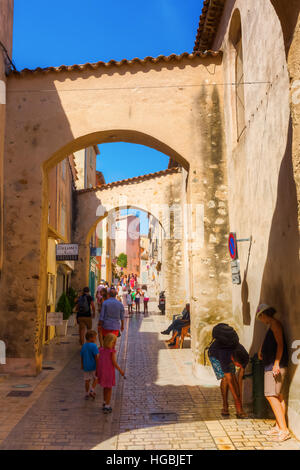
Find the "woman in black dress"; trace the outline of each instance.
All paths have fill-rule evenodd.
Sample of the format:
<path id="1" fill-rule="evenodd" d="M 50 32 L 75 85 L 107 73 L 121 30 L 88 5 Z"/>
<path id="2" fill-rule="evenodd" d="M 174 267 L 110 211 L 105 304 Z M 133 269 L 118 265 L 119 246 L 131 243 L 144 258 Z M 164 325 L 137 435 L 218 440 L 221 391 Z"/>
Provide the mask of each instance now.
<path id="1" fill-rule="evenodd" d="M 258 353 L 259 359 L 263 361 L 264 369 L 264 393 L 274 413 L 276 420 L 276 426 L 266 433 L 270 435 L 274 435 L 274 440 L 281 442 L 291 437 L 286 422 L 286 407 L 282 392 L 282 387 L 284 379 L 286 375 L 288 363 L 288 351 L 282 325 L 278 320 L 274 318 L 276 311 L 275 309 L 265 304 L 261 304 L 258 308 L 255 317 L 261 321 L 269 327 L 262 345 Z"/>

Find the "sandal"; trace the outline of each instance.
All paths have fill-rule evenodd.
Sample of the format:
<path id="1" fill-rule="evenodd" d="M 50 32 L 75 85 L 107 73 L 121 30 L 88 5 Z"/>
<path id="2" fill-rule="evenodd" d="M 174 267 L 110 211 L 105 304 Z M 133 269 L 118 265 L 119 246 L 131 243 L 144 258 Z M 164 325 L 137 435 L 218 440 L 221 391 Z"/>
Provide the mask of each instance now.
<path id="1" fill-rule="evenodd" d="M 224 409 L 221 410 L 221 415 L 225 417 L 227 416 L 231 416 L 230 415 L 229 411 L 224 411 Z"/>
<path id="2" fill-rule="evenodd" d="M 239 412 L 241 413 L 236 413 L 236 418 L 239 419 L 248 419 L 248 417 L 245 412 Z"/>
<path id="3" fill-rule="evenodd" d="M 91 391 L 90 390 L 89 396 L 94 399 L 96 398 L 96 393 Z"/>
<path id="4" fill-rule="evenodd" d="M 269 436 L 276 436 L 278 435 L 280 430 L 275 426 L 265 432 L 266 435 Z"/>
<path id="5" fill-rule="evenodd" d="M 285 431 L 279 431 L 277 436 L 274 436 L 273 440 L 277 442 L 283 442 L 291 438 L 291 434 L 290 434 L 289 430 Z"/>
<path id="6" fill-rule="evenodd" d="M 105 406 L 103 409 L 104 414 L 108 414 L 112 412 L 112 408 L 110 407 Z"/>

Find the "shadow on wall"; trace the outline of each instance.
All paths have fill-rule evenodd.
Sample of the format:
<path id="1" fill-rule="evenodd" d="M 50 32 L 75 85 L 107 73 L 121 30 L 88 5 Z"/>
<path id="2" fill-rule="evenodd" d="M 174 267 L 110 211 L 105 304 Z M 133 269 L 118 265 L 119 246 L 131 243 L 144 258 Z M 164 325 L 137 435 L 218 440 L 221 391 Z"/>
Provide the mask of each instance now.
<path id="1" fill-rule="evenodd" d="M 287 57 L 291 46 L 298 18 L 300 11 L 300 7 L 299 0 L 291 0 L 284 2 L 281 0 L 270 0 L 279 18 L 281 25 L 283 33 L 286 53 Z"/>
<path id="2" fill-rule="evenodd" d="M 300 321 L 298 309 L 300 302 L 300 292 L 299 288 L 300 274 L 299 251 L 299 238 L 296 187 L 293 174 L 292 155 L 292 121 L 290 118 L 286 149 L 281 165 L 279 175 L 276 206 L 272 221 L 269 239 L 268 252 L 263 275 L 260 298 L 260 302 L 269 304 L 275 308 L 278 313 L 277 317 L 282 322 L 289 349 L 293 340 L 300 336 Z M 260 345 L 256 340 L 261 336 L 261 332 L 265 327 L 256 320 L 254 328 L 253 342 L 250 351 L 251 356 L 258 350 Z M 291 382 L 298 367 L 290 362 L 289 371 L 289 382 Z"/>

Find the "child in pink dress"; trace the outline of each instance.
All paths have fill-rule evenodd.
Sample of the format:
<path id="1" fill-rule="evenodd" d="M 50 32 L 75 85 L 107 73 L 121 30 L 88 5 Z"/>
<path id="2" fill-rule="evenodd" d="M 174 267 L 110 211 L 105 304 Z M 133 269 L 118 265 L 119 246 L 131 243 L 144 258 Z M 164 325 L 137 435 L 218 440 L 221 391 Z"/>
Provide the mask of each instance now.
<path id="1" fill-rule="evenodd" d="M 109 407 L 112 393 L 112 387 L 115 386 L 115 369 L 117 369 L 124 378 L 124 372 L 119 366 L 116 361 L 116 353 L 115 346 L 117 338 L 114 334 L 110 333 L 104 337 L 104 341 L 103 346 L 99 350 L 99 358 L 97 366 L 97 373 L 98 381 L 99 385 L 103 388 L 103 396 L 104 400 L 103 407 L 103 412 L 106 414 L 112 412 L 112 408 L 110 406 Z"/>

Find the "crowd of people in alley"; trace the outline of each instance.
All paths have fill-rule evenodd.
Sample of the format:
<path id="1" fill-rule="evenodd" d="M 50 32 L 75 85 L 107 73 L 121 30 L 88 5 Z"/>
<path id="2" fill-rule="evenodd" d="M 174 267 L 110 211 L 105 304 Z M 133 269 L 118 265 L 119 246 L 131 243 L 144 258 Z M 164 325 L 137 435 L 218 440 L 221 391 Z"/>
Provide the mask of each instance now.
<path id="1" fill-rule="evenodd" d="M 103 389 L 103 413 L 109 413 L 113 410 L 110 405 L 112 388 L 115 384 L 115 369 L 125 378 L 124 372 L 117 363 L 115 346 L 124 329 L 125 308 L 128 308 L 128 316 L 132 316 L 132 306 L 134 302 L 136 314 L 140 312 L 140 300 L 144 302 L 144 313 L 149 300 L 146 290 L 139 289 L 134 275 L 128 278 L 124 278 L 116 285 L 108 286 L 106 282 L 99 285 L 96 296 L 99 316 L 98 323 L 98 332 L 92 330 L 92 319 L 96 313 L 95 303 L 86 286 L 77 302 L 77 318 L 80 334 L 82 367 L 84 372 L 86 399 L 95 398 L 95 389 L 97 382 Z M 286 407 L 283 395 L 282 388 L 288 365 L 288 351 L 282 324 L 274 317 L 276 310 L 268 305 L 262 304 L 257 307 L 256 319 L 265 324 L 268 329 L 262 345 L 258 352 L 258 359 L 262 361 L 264 369 L 264 394 L 271 407 L 276 419 L 276 425 L 267 433 L 279 442 L 285 441 L 291 437 L 286 423 Z M 228 394 L 230 390 L 233 398 L 238 419 L 246 419 L 247 415 L 243 408 L 243 380 L 246 368 L 249 362 L 249 355 L 246 349 L 239 341 L 238 333 L 229 325 L 224 323 L 219 323 L 212 328 L 212 341 L 208 348 L 208 355 L 212 369 L 220 385 L 223 406 L 221 412 L 222 417 L 229 417 Z M 190 305 L 186 304 L 181 316 L 174 319 L 166 330 L 162 331 L 162 335 L 173 334 L 168 342 L 171 346 L 175 344 L 182 329 L 190 325 Z M 98 335 L 100 349 L 96 344 Z"/>

